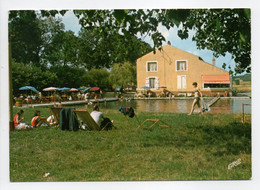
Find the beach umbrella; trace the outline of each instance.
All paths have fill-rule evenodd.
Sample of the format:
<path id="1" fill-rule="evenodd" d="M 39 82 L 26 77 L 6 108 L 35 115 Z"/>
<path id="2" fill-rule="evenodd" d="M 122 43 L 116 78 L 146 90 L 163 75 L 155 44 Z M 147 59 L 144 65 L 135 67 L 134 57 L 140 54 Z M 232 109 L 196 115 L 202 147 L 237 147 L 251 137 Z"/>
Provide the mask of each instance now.
<path id="1" fill-rule="evenodd" d="M 79 90 L 84 90 L 84 88 L 76 88 Z"/>
<path id="2" fill-rule="evenodd" d="M 69 91 L 74 92 L 79 90 L 75 88 L 71 88 Z"/>
<path id="3" fill-rule="evenodd" d="M 59 91 L 69 91 L 70 89 L 71 88 L 64 87 L 62 88 L 58 88 Z"/>
<path id="4" fill-rule="evenodd" d="M 90 87 L 87 88 L 82 91 L 85 92 L 89 90 L 90 89 L 92 88 Z"/>
<path id="5" fill-rule="evenodd" d="M 18 89 L 21 90 L 30 90 L 36 93 L 40 93 L 33 87 L 31 86 L 25 86 Z"/>
<path id="6" fill-rule="evenodd" d="M 144 87 L 141 87 L 141 89 L 150 89 L 150 88 L 146 86 L 142 86 Z"/>
<path id="7" fill-rule="evenodd" d="M 47 87 L 49 88 L 44 88 L 43 91 L 55 91 L 59 88 L 53 87 Z"/>
<path id="8" fill-rule="evenodd" d="M 98 87 L 93 87 L 88 90 L 90 91 L 97 91 L 101 89 Z"/>

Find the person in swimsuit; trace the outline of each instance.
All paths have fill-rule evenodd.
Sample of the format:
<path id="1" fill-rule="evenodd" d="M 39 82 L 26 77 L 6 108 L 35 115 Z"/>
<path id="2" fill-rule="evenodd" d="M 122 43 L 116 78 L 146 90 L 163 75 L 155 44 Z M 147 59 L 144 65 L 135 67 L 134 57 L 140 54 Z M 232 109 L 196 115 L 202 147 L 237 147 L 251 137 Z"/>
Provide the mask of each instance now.
<path id="1" fill-rule="evenodd" d="M 187 115 L 191 115 L 193 113 L 195 104 L 197 104 L 200 109 L 200 113 L 203 114 L 202 108 L 200 103 L 200 99 L 202 99 L 202 94 L 197 84 L 197 82 L 193 82 L 193 84 L 192 84 L 195 89 L 194 91 L 194 95 L 195 99 L 194 99 L 190 113 Z"/>

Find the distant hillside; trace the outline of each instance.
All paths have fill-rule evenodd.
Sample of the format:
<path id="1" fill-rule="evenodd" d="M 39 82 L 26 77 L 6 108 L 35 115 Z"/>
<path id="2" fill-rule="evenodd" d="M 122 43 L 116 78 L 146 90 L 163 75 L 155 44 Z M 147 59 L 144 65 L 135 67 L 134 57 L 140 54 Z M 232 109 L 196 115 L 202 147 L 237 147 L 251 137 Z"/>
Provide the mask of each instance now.
<path id="1" fill-rule="evenodd" d="M 244 75 L 238 76 L 234 76 L 233 79 L 234 80 L 238 78 L 244 81 L 251 81 L 251 73 L 249 73 Z"/>

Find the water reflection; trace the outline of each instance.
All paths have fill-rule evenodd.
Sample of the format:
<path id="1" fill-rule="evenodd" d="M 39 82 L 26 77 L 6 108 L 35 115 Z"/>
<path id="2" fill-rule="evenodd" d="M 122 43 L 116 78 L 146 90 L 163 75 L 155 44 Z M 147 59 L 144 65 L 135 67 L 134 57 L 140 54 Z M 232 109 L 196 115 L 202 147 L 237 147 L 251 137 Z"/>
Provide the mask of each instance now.
<path id="1" fill-rule="evenodd" d="M 251 99 L 221 99 L 215 104 L 211 107 L 211 112 L 214 113 L 242 113 L 242 104 L 251 104 Z M 247 113 L 251 113 L 251 106 L 245 106 L 244 112 Z"/>
<path id="2" fill-rule="evenodd" d="M 101 109 L 113 109 L 117 110 L 121 106 L 129 107 L 133 107 L 135 110 L 145 112 L 164 112 L 183 113 L 187 113 L 190 111 L 193 100 L 192 99 L 190 100 L 133 100 L 129 102 L 125 100 L 121 102 L 120 101 L 101 103 L 99 105 Z M 211 109 L 210 113 L 242 113 L 242 104 L 251 104 L 251 99 L 220 99 L 217 103 L 212 106 Z M 251 106 L 246 106 L 245 109 L 245 113 L 251 113 Z M 91 108 L 91 106 L 86 105 L 82 106 L 86 108 Z"/>

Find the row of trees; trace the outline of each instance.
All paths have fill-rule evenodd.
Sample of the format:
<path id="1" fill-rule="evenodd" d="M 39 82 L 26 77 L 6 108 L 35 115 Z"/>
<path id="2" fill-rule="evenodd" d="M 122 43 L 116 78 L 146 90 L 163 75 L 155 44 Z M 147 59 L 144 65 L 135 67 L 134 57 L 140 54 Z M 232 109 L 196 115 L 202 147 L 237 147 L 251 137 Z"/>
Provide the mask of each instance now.
<path id="1" fill-rule="evenodd" d="M 50 14 L 55 12 L 47 11 L 38 12 L 36 11 L 10 11 L 9 20 L 9 28 L 12 63 L 13 83 L 14 94 L 19 93 L 18 89 L 22 86 L 29 85 L 36 87 L 38 89 L 42 89 L 49 86 L 67 87 L 98 86 L 102 88 L 110 88 L 114 85 L 125 85 L 136 82 L 135 60 L 148 52 L 152 51 L 151 46 L 134 36 L 126 39 L 121 35 L 117 33 L 107 36 L 95 29 L 88 29 L 82 28 L 77 36 L 71 31 L 65 31 L 64 25 L 59 18 L 54 16 L 57 12 L 52 17 Z"/>
<path id="2" fill-rule="evenodd" d="M 214 51 L 216 57 L 230 53 L 236 64 L 235 73 L 251 72 L 251 20 L 250 9 L 155 9 L 147 10 L 137 9 L 126 10 L 74 10 L 73 12 L 78 18 L 82 28 L 77 36 L 71 31 L 65 31 L 64 25 L 56 15 L 63 15 L 67 12 L 66 10 L 58 11 L 54 10 L 48 11 L 10 11 L 9 18 L 9 27 L 11 54 L 13 65 L 13 83 L 14 89 L 24 85 L 32 85 L 39 89 L 49 86 L 62 86 L 75 87 L 93 85 L 106 86 L 108 81 L 113 82 L 109 84 L 123 85 L 129 82 L 134 82 L 135 78 L 135 60 L 145 54 L 157 48 L 161 48 L 163 42 L 166 40 L 159 30 L 160 24 L 168 29 L 176 26 L 180 28 L 178 34 L 181 39 L 187 39 L 189 30 L 196 31 L 192 39 L 196 42 L 198 49 L 208 49 Z M 144 37 L 149 35 L 153 42 L 153 47 L 141 40 L 138 36 Z M 125 74 L 120 66 L 124 63 L 126 63 L 128 70 Z M 99 76 L 96 80 L 94 76 Z"/>
<path id="3" fill-rule="evenodd" d="M 66 66 L 61 66 L 53 67 L 44 71 L 40 68 L 32 64 L 27 64 L 12 62 L 13 72 L 13 91 L 16 96 L 20 94 L 19 88 L 22 86 L 31 85 L 37 88 L 40 92 L 43 88 L 51 86 L 62 87 L 72 87 L 76 88 L 81 87 L 92 87 L 97 86 L 103 89 L 107 90 L 111 90 L 116 88 L 116 86 L 121 86 L 125 87 L 132 86 L 136 83 L 136 66 L 128 62 L 122 63 L 115 63 L 112 68 L 110 72 L 104 68 L 99 69 L 93 68 L 89 70 L 82 68 Z"/>

